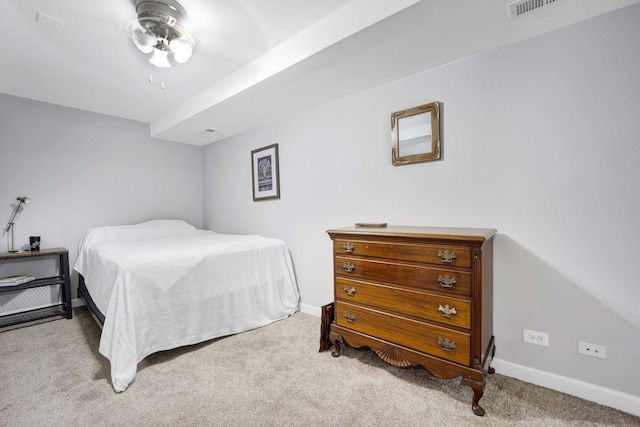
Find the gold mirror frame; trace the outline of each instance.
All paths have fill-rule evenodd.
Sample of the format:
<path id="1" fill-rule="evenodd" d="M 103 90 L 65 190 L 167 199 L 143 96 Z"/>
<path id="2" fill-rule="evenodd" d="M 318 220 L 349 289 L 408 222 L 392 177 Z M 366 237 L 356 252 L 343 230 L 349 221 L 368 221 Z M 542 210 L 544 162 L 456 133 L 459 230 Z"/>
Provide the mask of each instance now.
<path id="1" fill-rule="evenodd" d="M 392 162 L 393 166 L 439 160 L 441 155 L 439 101 L 427 104 L 391 113 L 392 155 Z M 403 138 L 402 134 L 411 135 Z"/>

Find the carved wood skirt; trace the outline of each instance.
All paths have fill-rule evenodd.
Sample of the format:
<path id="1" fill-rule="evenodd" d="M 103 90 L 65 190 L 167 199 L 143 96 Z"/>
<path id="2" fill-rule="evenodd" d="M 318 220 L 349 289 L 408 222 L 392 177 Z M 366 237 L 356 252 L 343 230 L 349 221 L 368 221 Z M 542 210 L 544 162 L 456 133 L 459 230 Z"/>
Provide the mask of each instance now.
<path id="1" fill-rule="evenodd" d="M 460 385 L 468 386 L 473 390 L 472 411 L 479 416 L 485 415 L 485 411 L 479 404 L 479 400 L 483 397 L 487 375 L 496 371 L 489 366 L 496 352 L 493 336 L 484 354 L 484 358 L 479 369 L 462 365 L 402 346 L 343 327 L 334 323 L 329 326 L 329 341 L 335 348 L 331 354 L 335 357 L 340 356 L 341 344 L 346 344 L 356 348 L 367 346 L 378 355 L 384 361 L 398 367 L 417 366 L 422 366 L 435 376 L 444 379 L 452 379 L 458 377 L 462 377 Z"/>

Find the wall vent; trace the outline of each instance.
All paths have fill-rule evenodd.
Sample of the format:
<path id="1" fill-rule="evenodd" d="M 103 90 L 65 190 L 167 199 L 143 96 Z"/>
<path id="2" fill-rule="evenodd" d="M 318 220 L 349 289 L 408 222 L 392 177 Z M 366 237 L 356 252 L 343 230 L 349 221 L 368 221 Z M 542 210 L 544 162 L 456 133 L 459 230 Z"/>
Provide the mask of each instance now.
<path id="1" fill-rule="evenodd" d="M 508 10 L 511 21 L 512 20 L 542 7 L 547 6 L 556 2 L 558 0 L 520 0 L 508 4 Z"/>
<path id="2" fill-rule="evenodd" d="M 206 128 L 206 129 L 199 131 L 198 134 L 209 134 L 215 132 L 215 129 L 210 128 Z"/>
<path id="3" fill-rule="evenodd" d="M 40 12 L 36 12 L 36 16 L 35 18 L 36 22 L 54 29 L 59 30 L 63 27 L 63 21 L 54 17 L 45 14 Z"/>

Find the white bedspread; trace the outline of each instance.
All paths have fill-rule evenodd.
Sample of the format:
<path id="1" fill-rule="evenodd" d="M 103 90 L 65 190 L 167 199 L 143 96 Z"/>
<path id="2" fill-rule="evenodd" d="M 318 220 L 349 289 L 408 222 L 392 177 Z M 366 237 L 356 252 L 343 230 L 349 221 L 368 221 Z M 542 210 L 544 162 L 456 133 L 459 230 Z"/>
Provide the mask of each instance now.
<path id="1" fill-rule="evenodd" d="M 288 248 L 281 240 L 253 235 L 230 235 L 201 230 L 181 221 L 151 221 L 133 226 L 97 227 L 87 231 L 81 241 L 74 269 L 83 275 L 88 290 L 97 307 L 105 316 L 99 351 L 110 360 L 113 388 L 119 392 L 124 391 L 135 378 L 138 363 L 149 354 L 253 329 L 287 317 L 299 309 L 299 295 Z"/>

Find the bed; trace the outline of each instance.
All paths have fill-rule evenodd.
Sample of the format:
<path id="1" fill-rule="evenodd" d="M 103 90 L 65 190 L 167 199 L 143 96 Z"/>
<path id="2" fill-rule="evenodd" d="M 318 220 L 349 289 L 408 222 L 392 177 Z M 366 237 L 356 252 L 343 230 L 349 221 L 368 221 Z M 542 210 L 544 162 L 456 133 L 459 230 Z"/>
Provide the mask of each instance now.
<path id="1" fill-rule="evenodd" d="M 152 353 L 192 344 L 257 328 L 288 317 L 299 309 L 299 295 L 288 248 L 281 240 L 255 235 L 232 235 L 197 229 L 182 220 L 156 220 L 134 225 L 95 227 L 88 230 L 81 239 L 74 268 L 79 274 L 79 292 L 102 327 L 99 351 L 110 361 L 112 385 L 117 393 L 126 390 L 135 377 L 138 363 Z"/>

